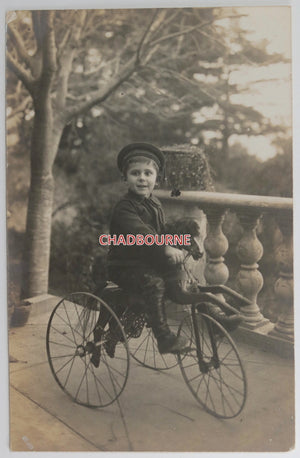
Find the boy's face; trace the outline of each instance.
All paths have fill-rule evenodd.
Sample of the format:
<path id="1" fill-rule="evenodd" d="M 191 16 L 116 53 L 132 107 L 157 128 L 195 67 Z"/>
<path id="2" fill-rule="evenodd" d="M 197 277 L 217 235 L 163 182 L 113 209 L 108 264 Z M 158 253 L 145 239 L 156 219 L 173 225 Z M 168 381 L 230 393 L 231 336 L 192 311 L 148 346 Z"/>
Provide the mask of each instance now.
<path id="1" fill-rule="evenodd" d="M 129 165 L 126 175 L 126 179 L 128 187 L 128 189 L 139 196 L 148 197 L 150 196 L 154 188 L 156 182 L 157 174 L 156 167 L 147 161 L 140 161 L 138 162 L 134 162 Z"/>

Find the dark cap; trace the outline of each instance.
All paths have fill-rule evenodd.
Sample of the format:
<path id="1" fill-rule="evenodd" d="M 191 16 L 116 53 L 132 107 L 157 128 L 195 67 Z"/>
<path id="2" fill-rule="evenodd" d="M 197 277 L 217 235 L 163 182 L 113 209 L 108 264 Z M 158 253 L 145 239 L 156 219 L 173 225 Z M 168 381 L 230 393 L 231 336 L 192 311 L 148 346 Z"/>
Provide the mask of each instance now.
<path id="1" fill-rule="evenodd" d="M 123 172 L 124 165 L 127 160 L 137 156 L 141 156 L 146 157 L 154 161 L 158 166 L 160 171 L 164 172 L 165 162 L 165 158 L 163 153 L 158 148 L 151 144 L 145 143 L 133 143 L 124 147 L 119 153 L 117 158 L 117 162 L 119 170 Z"/>

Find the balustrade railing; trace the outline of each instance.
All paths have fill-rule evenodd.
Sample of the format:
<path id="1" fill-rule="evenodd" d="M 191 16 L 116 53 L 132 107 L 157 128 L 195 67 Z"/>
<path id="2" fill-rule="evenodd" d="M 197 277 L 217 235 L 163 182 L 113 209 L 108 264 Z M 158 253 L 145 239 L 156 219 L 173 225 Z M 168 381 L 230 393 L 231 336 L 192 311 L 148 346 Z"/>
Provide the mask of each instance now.
<path id="1" fill-rule="evenodd" d="M 261 242 L 257 236 L 257 227 L 262 217 L 266 214 L 272 215 L 280 233 L 280 237 L 273 251 L 273 259 L 277 266 L 278 275 L 274 283 L 274 292 L 279 310 L 278 320 L 272 327 L 268 326 L 270 335 L 292 341 L 294 329 L 293 294 L 293 224 L 292 216 L 293 202 L 291 198 L 244 195 L 223 193 L 194 191 L 183 191 L 179 197 L 171 197 L 169 191 L 159 190 L 155 193 L 163 202 L 165 207 L 169 206 L 175 209 L 184 209 L 185 215 L 192 209 L 198 208 L 202 210 L 206 216 L 207 224 L 204 245 L 207 257 L 204 274 L 207 284 L 226 284 L 229 276 L 229 271 L 224 258 L 229 246 L 227 238 L 222 230 L 226 211 L 235 212 L 242 229 L 242 235 L 236 246 L 236 253 L 240 263 L 238 272 L 235 279 L 235 289 L 251 301 L 251 305 L 243 307 L 240 312 L 244 314 L 244 326 L 254 330 L 268 324 L 269 320 L 264 316 L 260 308 L 259 294 L 262 289 L 264 280 L 259 268 L 259 262 L 265 253 Z"/>

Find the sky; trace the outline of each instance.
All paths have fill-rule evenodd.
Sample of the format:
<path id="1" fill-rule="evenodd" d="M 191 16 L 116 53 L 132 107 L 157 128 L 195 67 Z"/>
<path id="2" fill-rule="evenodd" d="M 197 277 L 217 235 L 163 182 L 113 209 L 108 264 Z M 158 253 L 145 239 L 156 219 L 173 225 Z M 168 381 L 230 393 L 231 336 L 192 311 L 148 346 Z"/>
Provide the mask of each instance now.
<path id="1" fill-rule="evenodd" d="M 238 103 L 242 102 L 247 105 L 253 106 L 267 116 L 271 118 L 274 123 L 283 124 L 291 127 L 292 123 L 292 93 L 291 64 L 275 64 L 270 67 L 252 68 L 248 67 L 232 75 L 232 82 L 239 81 L 250 85 L 254 90 L 253 94 L 245 94 L 236 96 L 232 101 Z M 240 25 L 244 28 L 251 31 L 249 38 L 256 42 L 266 38 L 269 42 L 267 50 L 271 53 L 282 53 L 286 58 L 291 58 L 291 11 L 290 7 L 284 6 L 272 6 L 266 7 L 260 6 L 258 7 L 241 7 L 237 9 L 239 14 L 246 14 L 247 16 L 240 19 Z M 265 160 L 275 155 L 276 151 L 271 144 L 271 139 L 265 136 L 258 137 L 249 137 L 239 138 L 248 148 L 250 154 L 255 154 L 260 160 Z M 253 84 L 253 81 L 260 79 L 271 79 L 275 79 L 266 83 Z M 236 142 L 237 138 L 233 136 L 230 141 L 231 145 Z"/>
<path id="2" fill-rule="evenodd" d="M 256 40 L 266 38 L 270 41 L 269 48 L 269 52 L 277 52 L 284 53 L 287 57 L 291 57 L 291 35 L 290 31 L 291 27 L 291 18 L 290 7 L 284 6 L 273 6 L 265 7 L 262 6 L 258 7 L 242 7 L 238 9 L 241 14 L 247 14 L 248 16 L 240 19 L 242 27 L 253 30 L 253 38 Z"/>

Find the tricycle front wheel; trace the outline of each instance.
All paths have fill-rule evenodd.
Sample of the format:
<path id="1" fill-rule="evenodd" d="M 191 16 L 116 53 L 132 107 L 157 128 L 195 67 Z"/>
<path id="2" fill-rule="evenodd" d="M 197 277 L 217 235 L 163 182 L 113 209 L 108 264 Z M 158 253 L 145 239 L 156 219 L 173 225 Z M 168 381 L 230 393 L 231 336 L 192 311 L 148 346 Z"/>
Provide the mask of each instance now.
<path id="1" fill-rule="evenodd" d="M 178 355 L 179 363 L 182 374 L 187 385 L 194 397 L 208 412 L 217 417 L 227 419 L 236 417 L 242 410 L 245 404 L 247 392 L 247 385 L 245 372 L 236 346 L 228 332 L 215 320 L 211 317 L 203 313 L 195 312 L 194 316 L 190 315 L 184 318 L 179 327 L 178 334 L 187 337 L 190 344 L 190 351 L 183 355 Z"/>

